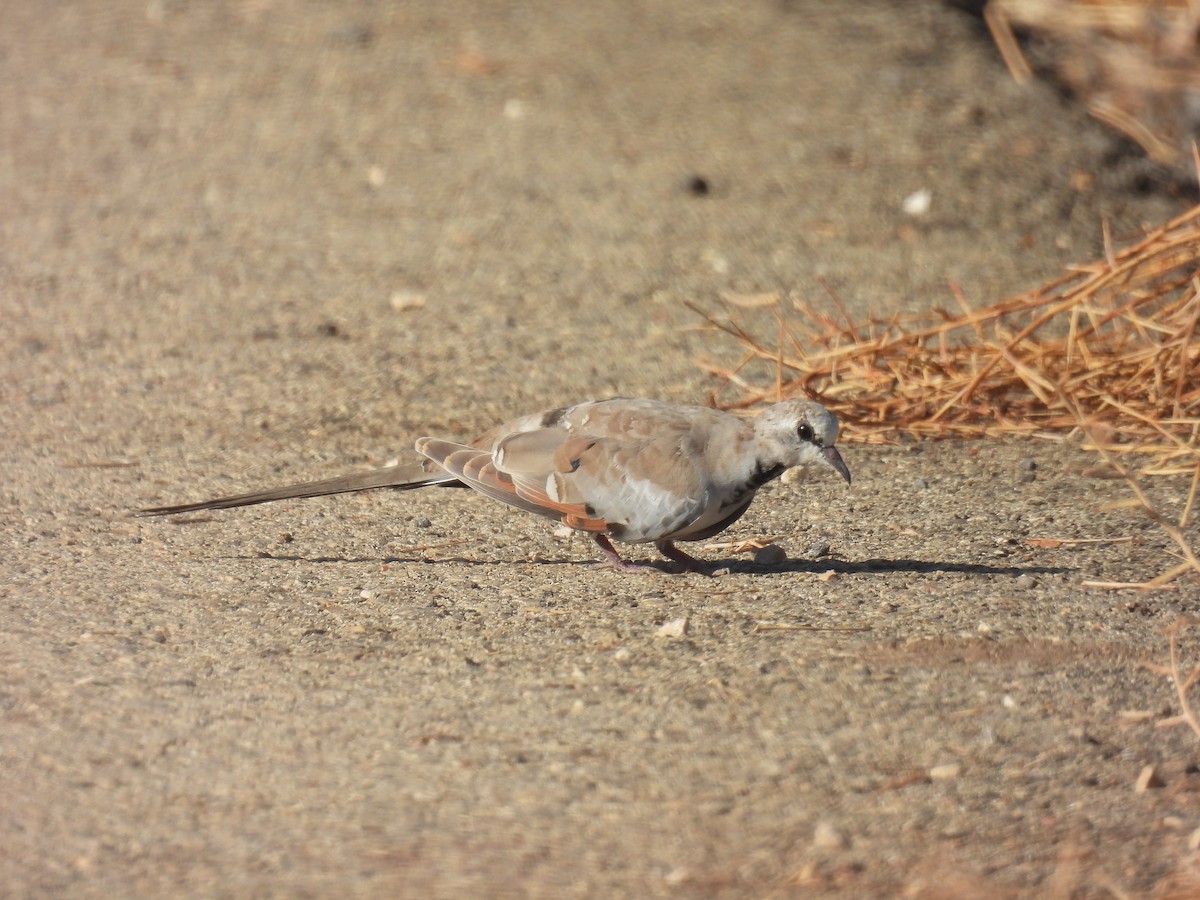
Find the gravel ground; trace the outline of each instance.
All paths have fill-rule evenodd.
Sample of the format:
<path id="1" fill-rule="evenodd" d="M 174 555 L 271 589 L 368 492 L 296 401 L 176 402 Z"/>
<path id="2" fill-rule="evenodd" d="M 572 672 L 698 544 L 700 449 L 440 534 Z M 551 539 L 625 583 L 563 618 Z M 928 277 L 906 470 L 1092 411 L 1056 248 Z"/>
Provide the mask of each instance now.
<path id="1" fill-rule="evenodd" d="M 1166 219 L 1191 201 L 1051 87 L 1013 85 L 977 19 L 939 2 L 589 3 L 109 2 L 9 5 L 0 39 L 0 298 L 7 326 L 0 337 L 0 598 L 0 894 L 13 897 L 204 896 L 641 897 L 1154 895 L 1187 881 L 1200 817 L 1197 739 L 1185 729 L 1154 727 L 1176 712 L 1163 628 L 1198 607 L 1196 584 L 1147 595 L 1086 589 L 1084 580 L 1149 578 L 1174 563 L 1157 528 L 1125 508 L 1122 483 L 1081 474 L 1094 462 L 1074 446 L 1041 442 L 843 446 L 856 480 L 771 485 L 728 537 L 777 536 L 789 560 L 773 567 L 740 560 L 726 578 L 620 573 L 599 566 L 594 545 L 464 491 L 356 494 L 169 520 L 132 520 L 129 510 L 361 469 L 403 456 L 423 433 L 465 438 L 500 419 L 571 401 L 624 393 L 701 403 L 713 385 L 696 358 L 736 360 L 737 349 L 700 330 L 685 301 L 716 308 L 721 292 L 779 291 L 821 305 L 828 284 L 854 312 L 951 305 L 950 281 L 982 304 L 1025 288 L 1101 251 L 1101 219 L 1117 234 Z M 929 189 L 929 213 L 906 215 L 903 199 Z M 1168 501 L 1187 485 L 1153 486 Z"/>

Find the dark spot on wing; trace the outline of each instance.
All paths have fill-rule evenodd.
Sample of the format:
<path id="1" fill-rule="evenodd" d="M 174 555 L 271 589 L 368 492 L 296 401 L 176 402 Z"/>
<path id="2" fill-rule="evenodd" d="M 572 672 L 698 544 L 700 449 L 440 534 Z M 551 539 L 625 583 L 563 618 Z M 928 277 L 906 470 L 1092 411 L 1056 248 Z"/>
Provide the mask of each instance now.
<path id="1" fill-rule="evenodd" d="M 586 515 L 590 518 L 596 518 L 596 511 L 594 507 L 590 504 L 585 504 L 585 511 Z"/>
<path id="2" fill-rule="evenodd" d="M 556 427 L 564 417 L 569 407 L 562 407 L 546 412 L 543 416 L 540 423 L 541 427 L 546 428 Z M 578 464 L 576 460 L 575 464 Z"/>
<path id="3" fill-rule="evenodd" d="M 607 532 L 613 536 L 619 538 L 627 529 L 625 524 L 618 522 L 607 522 Z M 592 512 L 591 507 L 588 507 L 589 516 Z"/>

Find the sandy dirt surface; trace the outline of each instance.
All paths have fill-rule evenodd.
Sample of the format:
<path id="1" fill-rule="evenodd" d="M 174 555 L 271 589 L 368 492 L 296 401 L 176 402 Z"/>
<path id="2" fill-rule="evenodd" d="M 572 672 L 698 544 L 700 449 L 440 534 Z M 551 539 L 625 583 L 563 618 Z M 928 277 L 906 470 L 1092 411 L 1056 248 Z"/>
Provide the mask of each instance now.
<path id="1" fill-rule="evenodd" d="M 1083 580 L 1149 578 L 1173 563 L 1156 528 L 1125 509 L 1122 484 L 1079 474 L 1094 461 L 1070 445 L 1017 442 L 844 448 L 854 487 L 830 477 L 767 488 L 729 537 L 777 536 L 790 561 L 770 569 L 739 561 L 729 576 L 625 575 L 600 566 L 594 545 L 464 491 L 356 494 L 164 521 L 130 519 L 129 510 L 368 468 L 405 455 L 420 434 L 465 438 L 505 416 L 616 393 L 701 402 L 712 385 L 695 358 L 736 359 L 682 304 L 718 305 L 720 292 L 782 291 L 820 306 L 828 283 L 855 312 L 950 305 L 950 281 L 983 304 L 1100 254 L 1102 217 L 1119 233 L 1164 220 L 1190 202 L 1051 87 L 1013 85 L 977 20 L 938 2 L 585 3 L 132 2 L 8 3 L 0 36 L 0 391 L 0 894 L 7 896 L 918 896 L 1145 896 L 1183 878 L 1200 818 L 1200 752 L 1188 730 L 1154 726 L 1177 710 L 1169 680 L 1143 664 L 1166 662 L 1165 625 L 1197 606 L 1195 587 L 1143 596 L 1086 589 Z M 933 192 L 927 216 L 906 216 L 901 201 L 922 188 Z M 1033 546 L 1041 538 L 1103 539 L 1097 543 Z M 1157 766 L 1154 787 L 1134 792 L 1146 765 Z"/>

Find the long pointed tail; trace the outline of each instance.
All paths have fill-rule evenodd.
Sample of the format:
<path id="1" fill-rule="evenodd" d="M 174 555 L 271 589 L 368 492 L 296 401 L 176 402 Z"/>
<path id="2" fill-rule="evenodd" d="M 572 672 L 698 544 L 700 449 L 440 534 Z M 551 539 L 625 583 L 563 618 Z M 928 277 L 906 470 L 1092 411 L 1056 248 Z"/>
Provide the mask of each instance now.
<path id="1" fill-rule="evenodd" d="M 368 472 L 351 474 L 323 480 L 297 484 L 193 503 L 165 506 L 138 510 L 134 515 L 142 517 L 241 507 L 285 499 L 312 497 L 385 488 L 412 489 L 438 484 L 449 485 L 457 482 L 456 478 L 429 462 L 396 465 Z"/>

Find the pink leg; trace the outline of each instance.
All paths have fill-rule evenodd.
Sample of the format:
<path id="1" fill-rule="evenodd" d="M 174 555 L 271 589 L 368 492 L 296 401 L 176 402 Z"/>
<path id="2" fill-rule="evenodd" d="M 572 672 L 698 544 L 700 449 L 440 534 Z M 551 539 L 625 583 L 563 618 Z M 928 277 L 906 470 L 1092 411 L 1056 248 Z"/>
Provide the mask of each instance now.
<path id="1" fill-rule="evenodd" d="M 711 574 L 707 565 L 702 561 L 695 558 L 676 547 L 672 541 L 668 540 L 655 541 L 656 547 L 662 555 L 682 566 L 685 571 L 695 572 L 703 574 Z"/>
<path id="2" fill-rule="evenodd" d="M 603 552 L 607 563 L 617 569 L 624 572 L 636 572 L 643 573 L 649 571 L 646 566 L 628 562 L 622 559 L 606 535 L 594 532 L 592 536 Z"/>

